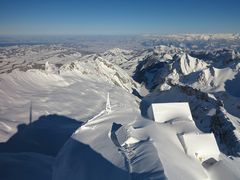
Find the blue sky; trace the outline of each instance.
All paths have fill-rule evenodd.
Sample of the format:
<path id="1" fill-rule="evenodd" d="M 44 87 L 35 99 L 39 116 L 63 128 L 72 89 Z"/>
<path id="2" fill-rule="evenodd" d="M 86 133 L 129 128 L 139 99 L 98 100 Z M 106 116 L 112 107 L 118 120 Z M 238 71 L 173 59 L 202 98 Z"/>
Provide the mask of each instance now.
<path id="1" fill-rule="evenodd" d="M 117 0 L 62 0 L 0 0 L 0 34 L 47 35 L 59 35 L 63 34 L 78 35 L 84 34 L 85 35 L 108 34 L 113 35 L 136 34 L 162 34 L 185 33 L 240 33 L 240 0 Z"/>

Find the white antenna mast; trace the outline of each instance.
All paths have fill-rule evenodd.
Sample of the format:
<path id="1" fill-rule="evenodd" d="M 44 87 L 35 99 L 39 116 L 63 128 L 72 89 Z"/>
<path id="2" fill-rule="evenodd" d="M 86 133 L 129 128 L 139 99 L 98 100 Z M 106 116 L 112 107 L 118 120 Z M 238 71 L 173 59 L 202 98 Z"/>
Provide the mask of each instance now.
<path id="1" fill-rule="evenodd" d="M 107 97 L 106 108 L 106 112 L 109 114 L 111 111 L 111 107 L 109 95 L 109 93 L 108 91 Z"/>

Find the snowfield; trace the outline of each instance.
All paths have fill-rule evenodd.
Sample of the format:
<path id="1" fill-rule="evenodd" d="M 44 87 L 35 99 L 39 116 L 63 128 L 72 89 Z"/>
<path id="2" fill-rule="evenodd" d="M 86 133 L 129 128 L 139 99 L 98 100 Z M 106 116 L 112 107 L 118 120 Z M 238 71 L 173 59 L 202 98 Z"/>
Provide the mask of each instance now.
<path id="1" fill-rule="evenodd" d="M 201 51 L 163 45 L 141 50 L 126 50 L 115 48 L 97 54 L 91 53 L 86 54 L 75 48 L 62 45 L 33 45 L 26 46 L 1 47 L 0 64 L 0 179 L 7 180 L 13 180 L 22 179 L 26 180 L 41 179 L 51 180 L 82 179 L 90 180 L 103 179 L 130 179 L 137 180 L 141 179 L 200 180 L 206 179 L 213 180 L 236 180 L 240 178 L 240 96 L 239 91 L 240 55 L 236 48 L 232 51 L 221 50 Z M 204 40 L 209 39 L 228 38 L 237 42 L 237 36 L 224 35 L 214 36 L 197 36 L 187 35 L 191 40 L 200 39 Z M 181 41 L 181 37 L 168 37 Z"/>

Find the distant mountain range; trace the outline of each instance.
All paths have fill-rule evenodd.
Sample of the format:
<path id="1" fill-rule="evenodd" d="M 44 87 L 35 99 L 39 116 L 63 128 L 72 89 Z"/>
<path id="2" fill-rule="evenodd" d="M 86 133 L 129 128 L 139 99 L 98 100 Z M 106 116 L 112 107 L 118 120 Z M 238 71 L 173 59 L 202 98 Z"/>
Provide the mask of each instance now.
<path id="1" fill-rule="evenodd" d="M 188 34 L 167 36 L 151 35 L 132 36 L 121 38 L 100 37 L 92 42 L 86 38 L 80 37 L 66 43 L 55 43 L 32 45 L 19 45 L 0 47 L 0 166 L 5 167 L 4 171 L 0 171 L 0 179 L 52 179 L 56 180 L 75 179 L 211 179 L 219 180 L 225 178 L 232 179 L 239 179 L 240 175 L 240 125 L 240 34 L 228 34 L 196 35 Z M 213 133 L 221 154 L 218 161 L 205 162 L 188 156 L 182 147 L 179 136 L 189 133 Z M 155 122 L 148 117 L 148 109 L 152 103 L 168 103 L 171 102 L 188 102 L 191 110 L 194 122 L 190 122 L 180 118 L 172 119 L 164 123 Z M 106 111 L 106 101 L 111 110 Z M 210 163 L 211 168 L 206 168 L 206 163 Z M 108 38 L 112 40 L 105 44 Z M 79 43 L 72 43 L 79 39 Z M 4 164 L 9 164 L 7 169 Z"/>

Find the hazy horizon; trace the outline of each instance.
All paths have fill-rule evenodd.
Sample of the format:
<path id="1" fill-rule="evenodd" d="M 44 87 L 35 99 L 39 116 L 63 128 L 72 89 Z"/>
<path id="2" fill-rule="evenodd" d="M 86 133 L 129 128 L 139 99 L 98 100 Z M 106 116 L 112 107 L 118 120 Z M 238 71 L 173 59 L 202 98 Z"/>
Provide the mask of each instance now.
<path id="1" fill-rule="evenodd" d="M 100 0 L 81 1 L 73 0 L 69 1 L 63 0 L 54 0 L 50 1 L 44 0 L 41 1 L 31 0 L 20 1 L 16 0 L 0 0 L 0 35 L 60 35 L 121 35 L 131 35 L 154 34 L 166 35 L 167 34 L 204 34 L 227 33 L 240 33 L 240 23 L 235 23 L 239 21 L 240 13 L 239 8 L 240 2 L 236 0 L 228 0 L 210 1 L 206 0 L 200 1 L 185 0 L 179 1 L 175 0 L 165 1 L 159 1 L 155 0 L 149 1 L 145 0 L 139 1 L 130 1 L 124 0 L 120 1 Z"/>

